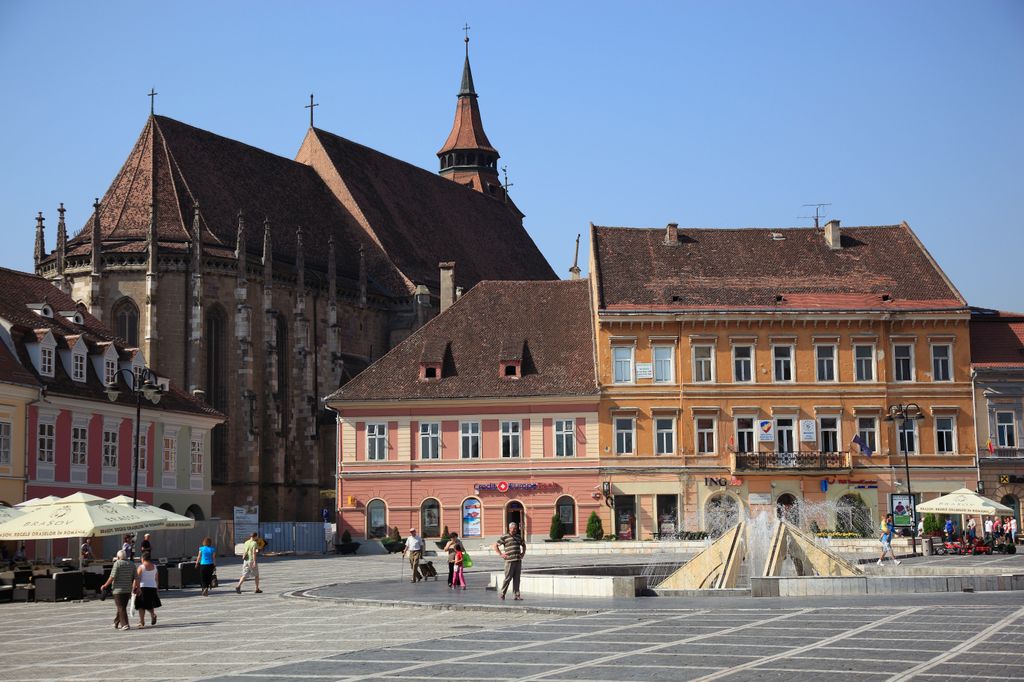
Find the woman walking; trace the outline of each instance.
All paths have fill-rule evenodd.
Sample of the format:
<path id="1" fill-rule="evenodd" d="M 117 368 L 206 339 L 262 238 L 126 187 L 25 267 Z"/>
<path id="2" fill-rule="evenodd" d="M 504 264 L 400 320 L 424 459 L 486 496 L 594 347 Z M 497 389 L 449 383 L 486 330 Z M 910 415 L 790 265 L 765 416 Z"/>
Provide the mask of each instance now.
<path id="1" fill-rule="evenodd" d="M 117 559 L 114 564 L 110 575 L 106 582 L 101 586 L 101 591 L 111 586 L 116 609 L 116 615 L 114 621 L 114 630 L 130 630 L 128 619 L 127 608 L 136 584 L 136 578 L 133 564 L 126 560 L 126 554 L 123 549 L 116 553 Z"/>
<path id="2" fill-rule="evenodd" d="M 151 618 L 151 625 L 155 625 L 158 620 L 154 610 L 162 605 L 158 592 L 158 568 L 151 560 L 150 552 L 143 552 L 141 563 L 137 570 L 137 579 L 139 587 L 139 591 L 135 598 L 135 606 L 139 616 L 139 628 L 145 627 L 145 612 L 149 611 Z"/>
<path id="3" fill-rule="evenodd" d="M 897 566 L 901 563 L 895 556 L 891 547 L 891 543 L 894 532 L 894 526 L 892 514 L 888 514 L 881 520 L 881 535 L 880 540 L 882 547 L 880 558 L 878 560 L 878 565 L 882 565 L 887 553 Z"/>
<path id="4" fill-rule="evenodd" d="M 195 565 L 200 571 L 202 590 L 202 596 L 208 596 L 212 582 L 215 569 L 215 562 L 216 550 L 212 544 L 212 538 L 206 537 L 199 548 Z"/>
<path id="5" fill-rule="evenodd" d="M 452 533 L 444 549 L 448 554 L 448 587 L 454 589 L 454 578 L 456 562 L 456 555 L 463 550 L 462 544 L 457 533 Z"/>

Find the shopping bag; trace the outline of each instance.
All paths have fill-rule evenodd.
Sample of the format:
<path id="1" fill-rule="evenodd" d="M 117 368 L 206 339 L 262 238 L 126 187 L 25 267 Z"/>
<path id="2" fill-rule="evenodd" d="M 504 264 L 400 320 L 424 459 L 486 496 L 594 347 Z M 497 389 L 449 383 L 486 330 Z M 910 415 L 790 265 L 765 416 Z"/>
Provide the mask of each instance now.
<path id="1" fill-rule="evenodd" d="M 463 551 L 463 565 L 462 563 L 464 569 L 471 568 L 473 567 L 473 561 L 467 551 Z"/>

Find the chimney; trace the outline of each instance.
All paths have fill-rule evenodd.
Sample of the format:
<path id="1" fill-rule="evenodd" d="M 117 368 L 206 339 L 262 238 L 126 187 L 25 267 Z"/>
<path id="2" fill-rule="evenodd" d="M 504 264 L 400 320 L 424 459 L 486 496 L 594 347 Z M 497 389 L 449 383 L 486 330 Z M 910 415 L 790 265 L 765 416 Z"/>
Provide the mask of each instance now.
<path id="1" fill-rule="evenodd" d="M 664 244 L 673 246 L 678 245 L 678 223 L 668 223 L 666 227 Z"/>
<path id="2" fill-rule="evenodd" d="M 824 228 L 824 232 L 825 240 L 829 248 L 833 250 L 838 250 L 842 248 L 841 243 L 841 238 L 840 221 L 834 219 L 827 222 Z"/>
<path id="3" fill-rule="evenodd" d="M 455 262 L 439 262 L 440 274 L 440 312 L 447 310 L 455 301 L 455 273 L 454 275 Z"/>

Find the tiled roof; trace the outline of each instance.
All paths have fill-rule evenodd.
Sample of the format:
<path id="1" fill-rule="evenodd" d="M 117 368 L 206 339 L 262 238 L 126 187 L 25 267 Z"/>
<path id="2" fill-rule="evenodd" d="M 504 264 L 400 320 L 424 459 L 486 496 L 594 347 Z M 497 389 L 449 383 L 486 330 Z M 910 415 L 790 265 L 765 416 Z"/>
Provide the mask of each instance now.
<path id="1" fill-rule="evenodd" d="M 12 354 L 5 343 L 0 342 L 0 383 L 16 384 L 28 386 L 38 386 L 40 385 L 33 373 L 25 370 Z"/>
<path id="2" fill-rule="evenodd" d="M 1018 368 L 1024 369 L 1024 314 L 973 308 L 970 325 L 971 343 L 971 363 L 974 368 L 1008 369 Z"/>
<path id="3" fill-rule="evenodd" d="M 868 310 L 963 309 L 967 305 L 906 223 L 892 226 L 842 228 L 841 249 L 829 249 L 822 231 L 811 228 L 678 229 L 678 244 L 665 244 L 666 230 L 592 226 L 592 242 L 600 308 L 610 310 L 725 310 Z"/>
<path id="4" fill-rule="evenodd" d="M 598 393 L 594 364 L 592 318 L 587 280 L 535 282 L 483 282 L 475 286 L 450 308 L 429 322 L 327 399 L 334 402 L 416 399 L 553 396 L 594 396 Z M 501 347 L 508 340 L 517 340 L 522 350 L 522 378 L 500 377 Z M 441 379 L 419 381 L 419 366 L 424 357 L 434 358 L 439 348 L 445 348 Z"/>
<path id="5" fill-rule="evenodd" d="M 466 289 L 485 279 L 500 280 L 549 280 L 557 277 L 509 205 L 420 168 L 328 132 L 315 128 L 303 148 L 315 165 L 320 161 L 309 145 L 319 142 L 333 169 L 317 167 L 328 183 L 337 189 L 341 200 L 380 244 L 393 262 L 409 279 L 418 284 L 436 285 L 439 279 L 438 262 L 456 261 L 456 283 Z"/>
<path id="6" fill-rule="evenodd" d="M 80 310 L 84 324 L 78 325 L 62 316 L 57 311 L 77 310 L 73 299 L 42 278 L 32 274 L 0 268 L 0 289 L 4 294 L 0 299 L 0 319 L 5 322 L 21 370 L 32 384 L 45 386 L 48 394 L 108 402 L 103 383 L 90 362 L 86 362 L 86 382 L 74 382 L 68 374 L 61 359 L 55 357 L 53 378 L 38 375 L 29 356 L 27 344 L 38 341 L 40 333 L 52 332 L 60 348 L 67 348 L 69 339 L 73 342 L 77 336 L 84 336 L 90 353 L 94 353 L 113 343 L 120 355 L 125 353 L 125 345 L 96 318 L 84 310 Z M 147 409 L 156 409 L 223 418 L 221 414 L 170 383 L 170 390 L 165 393 L 158 406 L 146 405 Z M 54 316 L 50 318 L 38 314 L 29 309 L 28 305 L 46 302 L 54 309 Z M 135 404 L 125 391 L 117 402 L 127 405 Z"/>

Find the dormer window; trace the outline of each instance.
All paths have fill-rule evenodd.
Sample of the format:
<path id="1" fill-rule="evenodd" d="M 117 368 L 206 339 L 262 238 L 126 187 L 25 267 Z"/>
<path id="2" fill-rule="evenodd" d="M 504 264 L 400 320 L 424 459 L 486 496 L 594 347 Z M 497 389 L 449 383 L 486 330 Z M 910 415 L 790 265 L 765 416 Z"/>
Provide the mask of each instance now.
<path id="1" fill-rule="evenodd" d="M 84 382 L 86 379 L 86 358 L 85 353 L 77 352 L 73 352 L 72 357 L 72 380 L 78 382 Z"/>
<path id="2" fill-rule="evenodd" d="M 59 311 L 60 315 L 70 322 L 77 325 L 84 325 L 84 316 L 78 310 L 69 310 L 67 311 Z"/>
<path id="3" fill-rule="evenodd" d="M 440 379 L 442 374 L 442 367 L 441 363 L 427 362 L 421 362 L 420 367 L 420 375 L 419 377 L 421 381 L 435 381 Z"/>
<path id="4" fill-rule="evenodd" d="M 501 377 L 508 379 L 517 379 L 521 377 L 521 362 L 503 362 L 501 365 Z"/>
<path id="5" fill-rule="evenodd" d="M 104 360 L 104 385 L 115 382 L 116 372 L 116 361 L 108 358 Z"/>
<path id="6" fill-rule="evenodd" d="M 42 376 L 53 377 L 54 373 L 54 358 L 55 350 L 51 347 L 41 346 L 40 351 L 40 362 L 39 371 Z"/>
<path id="7" fill-rule="evenodd" d="M 26 306 L 40 316 L 52 319 L 54 314 L 53 308 L 47 303 L 31 303 Z"/>

